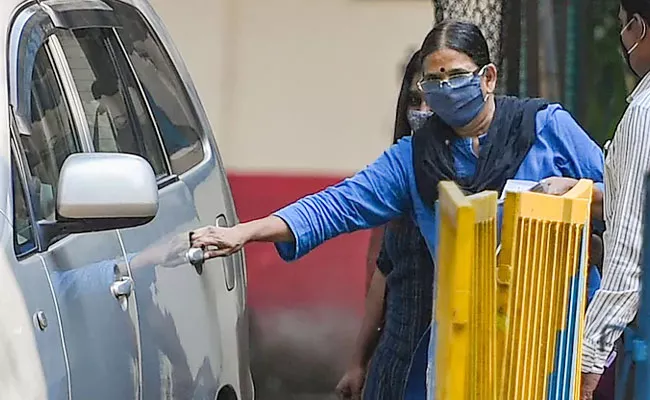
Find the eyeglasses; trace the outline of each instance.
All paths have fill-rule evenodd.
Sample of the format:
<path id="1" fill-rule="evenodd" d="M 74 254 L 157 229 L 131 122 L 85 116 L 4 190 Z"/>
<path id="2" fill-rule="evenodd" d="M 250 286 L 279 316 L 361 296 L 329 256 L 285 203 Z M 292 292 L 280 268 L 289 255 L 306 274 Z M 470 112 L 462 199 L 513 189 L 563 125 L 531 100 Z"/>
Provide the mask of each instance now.
<path id="1" fill-rule="evenodd" d="M 452 88 L 456 88 L 461 87 L 469 83 L 474 77 L 483 75 L 487 66 L 484 66 L 471 72 L 455 74 L 444 79 L 433 77 L 424 77 L 416 84 L 422 93 L 428 93 L 440 88 L 445 84 Z"/>

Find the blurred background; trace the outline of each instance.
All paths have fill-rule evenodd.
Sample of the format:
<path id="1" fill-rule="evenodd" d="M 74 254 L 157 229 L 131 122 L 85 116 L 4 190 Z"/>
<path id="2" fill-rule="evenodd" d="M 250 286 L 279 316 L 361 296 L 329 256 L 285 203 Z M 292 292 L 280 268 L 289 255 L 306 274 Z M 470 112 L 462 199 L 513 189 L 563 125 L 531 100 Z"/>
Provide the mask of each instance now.
<path id="1" fill-rule="evenodd" d="M 465 19 L 479 24 L 490 44 L 493 61 L 498 64 L 501 93 L 544 97 L 562 103 L 601 145 L 612 135 L 625 106 L 625 97 L 634 83 L 619 52 L 618 0 L 363 0 L 151 0 L 171 32 L 189 68 L 210 117 L 222 157 L 227 168 L 240 220 L 262 217 L 288 203 L 345 178 L 375 159 L 391 142 L 396 100 L 405 63 L 435 22 L 445 18 Z M 259 400 L 328 399 L 347 365 L 363 311 L 368 266 L 366 260 L 369 232 L 359 232 L 333 240 L 292 265 L 282 262 L 271 245 L 255 244 L 247 247 L 253 373 Z"/>

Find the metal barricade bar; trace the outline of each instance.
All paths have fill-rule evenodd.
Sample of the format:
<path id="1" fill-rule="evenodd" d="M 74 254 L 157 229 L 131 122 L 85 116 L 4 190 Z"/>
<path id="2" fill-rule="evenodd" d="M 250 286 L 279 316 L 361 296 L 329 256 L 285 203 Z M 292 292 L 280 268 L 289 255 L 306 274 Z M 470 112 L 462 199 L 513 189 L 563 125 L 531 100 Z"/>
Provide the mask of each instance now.
<path id="1" fill-rule="evenodd" d="M 502 236 L 502 247 L 497 260 L 497 192 L 483 192 L 466 198 L 453 182 L 442 182 L 439 186 L 439 240 L 437 248 L 432 341 L 435 345 L 430 364 L 433 384 L 429 389 L 436 400 L 504 400 L 575 399 L 579 398 L 580 354 L 584 323 L 590 210 L 593 182 L 582 179 L 570 192 L 561 197 L 529 192 L 508 193 L 505 198 Z"/>
<path id="2" fill-rule="evenodd" d="M 592 182 L 584 180 L 564 196 L 560 197 L 528 192 L 509 193 L 505 200 L 502 240 L 502 249 L 499 259 L 499 271 L 507 270 L 511 279 L 500 294 L 500 310 L 507 309 L 504 356 L 502 368 L 503 378 L 500 399 L 550 399 L 554 400 L 577 399 L 579 395 L 579 365 L 586 296 L 587 252 Z"/>

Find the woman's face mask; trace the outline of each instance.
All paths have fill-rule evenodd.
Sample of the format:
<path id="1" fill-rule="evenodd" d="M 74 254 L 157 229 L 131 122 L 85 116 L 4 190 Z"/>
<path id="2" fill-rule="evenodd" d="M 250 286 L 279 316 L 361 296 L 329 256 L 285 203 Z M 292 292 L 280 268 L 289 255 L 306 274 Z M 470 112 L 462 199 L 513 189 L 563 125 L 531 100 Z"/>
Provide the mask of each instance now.
<path id="1" fill-rule="evenodd" d="M 415 132 L 424 126 L 429 118 L 433 115 L 433 111 L 429 110 L 409 109 L 407 115 L 408 121 L 411 128 L 412 132 Z"/>
<path id="2" fill-rule="evenodd" d="M 487 66 L 475 71 L 470 73 L 452 76 L 446 79 L 438 79 L 436 78 L 424 79 L 417 84 L 423 93 L 427 105 L 445 122 L 452 127 L 457 128 L 468 125 L 475 118 L 476 118 L 483 108 L 485 103 L 485 98 L 481 88 L 481 79 L 486 70 Z"/>

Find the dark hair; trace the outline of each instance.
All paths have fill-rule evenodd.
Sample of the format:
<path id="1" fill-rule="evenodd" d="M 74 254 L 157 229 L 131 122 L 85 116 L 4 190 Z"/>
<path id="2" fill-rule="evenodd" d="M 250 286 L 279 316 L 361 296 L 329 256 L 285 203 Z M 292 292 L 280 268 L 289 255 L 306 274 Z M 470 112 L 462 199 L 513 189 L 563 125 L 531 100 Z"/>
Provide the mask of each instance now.
<path id="1" fill-rule="evenodd" d="M 421 70 L 421 65 L 420 52 L 418 49 L 412 56 L 406 66 L 398 98 L 396 110 L 394 129 L 393 143 L 396 143 L 400 138 L 411 135 L 411 127 L 408 120 L 408 113 L 412 83 L 417 74 L 419 74 Z"/>
<path id="2" fill-rule="evenodd" d="M 445 48 L 452 49 L 465 54 L 472 59 L 477 66 L 481 67 L 491 63 L 488 45 L 484 36 L 480 29 L 475 24 L 467 22 L 452 20 L 445 20 L 435 25 L 424 40 L 420 51 L 421 55 L 422 61 L 428 56 L 437 51 Z"/>
<path id="3" fill-rule="evenodd" d="M 411 57 L 406 66 L 398 98 L 396 109 L 394 129 L 393 143 L 397 143 L 401 138 L 411 135 L 412 129 L 408 120 L 408 113 L 412 83 L 415 77 L 421 73 L 421 69 L 422 63 L 420 55 L 420 50 L 417 50 Z M 408 216 L 403 215 L 387 223 L 387 227 L 392 230 L 405 232 L 407 228 L 409 220 Z M 382 241 L 382 251 L 384 245 Z"/>
<path id="4" fill-rule="evenodd" d="M 645 21 L 650 21 L 650 1 L 644 0 L 621 0 L 621 5 L 623 9 L 626 12 L 628 20 L 635 14 L 639 14 Z"/>

